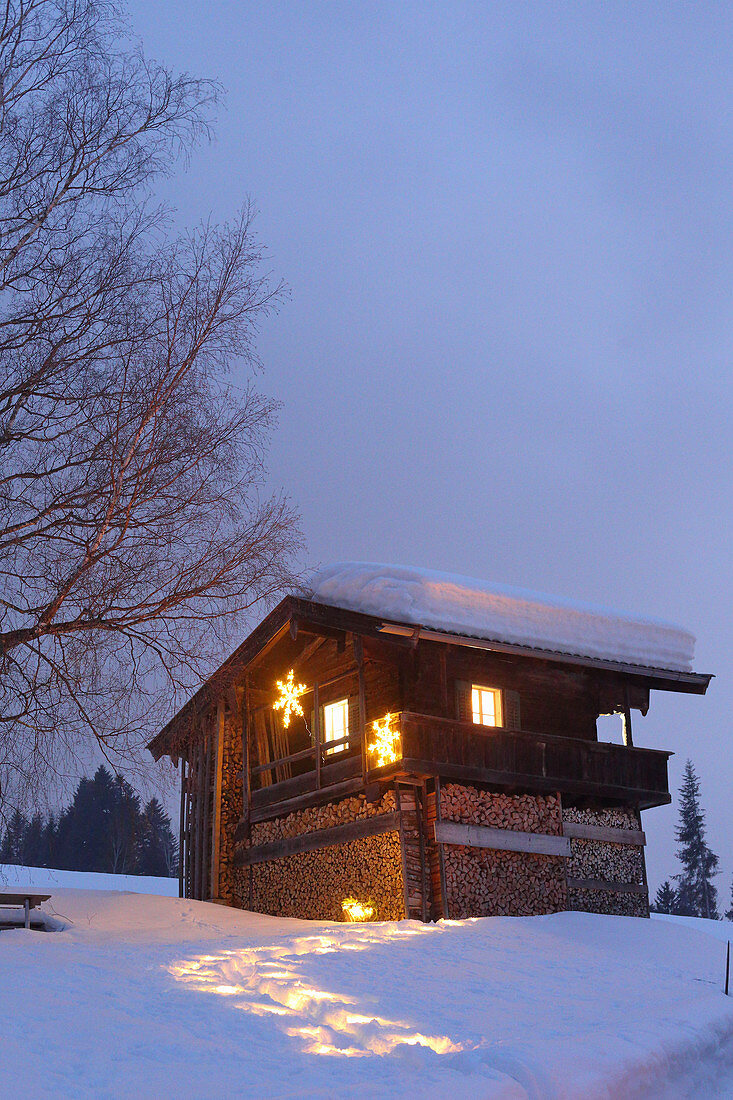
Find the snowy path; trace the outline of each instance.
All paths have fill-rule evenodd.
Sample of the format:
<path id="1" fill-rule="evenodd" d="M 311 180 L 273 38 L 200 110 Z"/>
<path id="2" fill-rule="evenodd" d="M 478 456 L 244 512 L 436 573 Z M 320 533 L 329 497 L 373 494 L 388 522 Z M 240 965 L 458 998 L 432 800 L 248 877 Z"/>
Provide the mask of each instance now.
<path id="1" fill-rule="evenodd" d="M 53 902 L 71 926 L 56 935 L 19 931 L 0 934 L 0 984 L 13 995 L 4 1017 L 0 1080 L 41 1097 L 221 1097 L 352 1097 L 454 1096 L 559 1100 L 567 1098 L 733 1096 L 733 1002 L 720 993 L 725 946 L 714 937 L 677 923 L 563 914 L 552 917 L 421 924 L 345 925 L 278 920 L 172 898 L 59 890 Z"/>

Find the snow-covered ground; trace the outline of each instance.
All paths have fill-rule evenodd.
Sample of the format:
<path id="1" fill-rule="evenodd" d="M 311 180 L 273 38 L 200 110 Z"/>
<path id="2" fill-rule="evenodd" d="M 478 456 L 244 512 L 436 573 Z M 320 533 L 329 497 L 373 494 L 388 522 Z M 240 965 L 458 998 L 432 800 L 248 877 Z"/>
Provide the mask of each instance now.
<path id="1" fill-rule="evenodd" d="M 0 1079 L 16 1093 L 45 1097 L 389 1097 L 612 1098 L 733 1096 L 733 1001 L 722 994 L 725 948 L 720 939 L 679 922 L 564 914 L 540 918 L 494 918 L 461 922 L 348 925 L 276 919 L 177 898 L 59 888 L 48 905 L 62 931 L 48 934 L 19 929 L 0 933 L 0 987 L 4 992 Z"/>
<path id="2" fill-rule="evenodd" d="M 0 864 L 0 891 L 13 891 L 31 888 L 40 893 L 49 893 L 60 888 L 126 891 L 159 894 L 177 897 L 179 892 L 178 878 L 172 878 L 73 871 Z"/>

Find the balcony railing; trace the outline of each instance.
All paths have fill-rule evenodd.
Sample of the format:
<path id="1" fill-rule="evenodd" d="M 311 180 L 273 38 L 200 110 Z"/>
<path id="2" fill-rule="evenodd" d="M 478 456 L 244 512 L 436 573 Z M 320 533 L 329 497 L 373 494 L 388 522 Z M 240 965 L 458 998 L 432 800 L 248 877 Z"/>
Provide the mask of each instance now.
<path id="1" fill-rule="evenodd" d="M 639 804 L 643 808 L 670 802 L 667 771 L 668 752 L 603 743 L 570 737 L 476 726 L 475 724 L 404 712 L 394 718 L 399 723 L 401 758 L 380 768 L 371 767 L 368 752 L 362 753 L 359 734 L 352 732 L 340 742 L 332 742 L 263 764 L 251 770 L 254 778 L 288 764 L 297 764 L 302 773 L 251 791 L 252 820 L 269 815 L 272 806 L 327 792 L 333 798 L 360 788 L 366 783 L 403 776 L 437 776 L 458 782 L 495 784 L 503 788 L 564 792 L 572 795 L 621 800 Z"/>
<path id="2" fill-rule="evenodd" d="M 402 770 L 418 774 L 437 774 L 458 780 L 484 782 L 532 789 L 559 790 L 573 794 L 634 801 L 643 807 L 670 802 L 667 770 L 668 752 L 531 732 L 478 727 L 474 724 L 403 712 L 401 716 Z"/>

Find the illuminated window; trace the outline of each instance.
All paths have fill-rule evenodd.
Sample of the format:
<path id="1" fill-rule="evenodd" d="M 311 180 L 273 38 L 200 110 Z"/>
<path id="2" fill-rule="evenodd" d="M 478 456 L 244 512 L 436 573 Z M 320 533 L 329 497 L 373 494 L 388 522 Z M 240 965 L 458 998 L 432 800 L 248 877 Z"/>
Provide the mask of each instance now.
<path id="1" fill-rule="evenodd" d="M 498 727 L 503 725 L 501 698 L 501 690 L 473 684 L 471 690 L 472 719 L 474 724 Z"/>
<path id="2" fill-rule="evenodd" d="M 323 709 L 324 718 L 322 739 L 325 747 L 325 754 L 329 755 L 344 751 L 347 745 L 342 743 L 329 748 L 327 743 L 340 741 L 348 736 L 348 699 L 345 698 L 334 703 L 325 705 Z"/>

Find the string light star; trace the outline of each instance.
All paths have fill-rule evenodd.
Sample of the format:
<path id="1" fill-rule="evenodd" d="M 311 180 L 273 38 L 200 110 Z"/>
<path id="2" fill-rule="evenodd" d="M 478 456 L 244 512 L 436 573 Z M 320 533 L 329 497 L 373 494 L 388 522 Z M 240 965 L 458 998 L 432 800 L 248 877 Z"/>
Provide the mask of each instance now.
<path id="1" fill-rule="evenodd" d="M 372 723 L 372 727 L 375 737 L 373 741 L 367 745 L 369 753 L 376 757 L 373 767 L 381 767 L 395 762 L 401 757 L 400 732 L 398 728 L 393 728 L 392 723 L 397 720 L 397 716 L 389 713 L 382 718 Z"/>
<path id="2" fill-rule="evenodd" d="M 290 723 L 291 715 L 304 716 L 303 708 L 299 701 L 299 697 L 307 691 L 307 685 L 294 683 L 294 670 L 290 669 L 285 681 L 277 681 L 276 685 L 281 697 L 273 705 L 273 710 L 283 710 L 283 728 L 288 728 Z"/>

